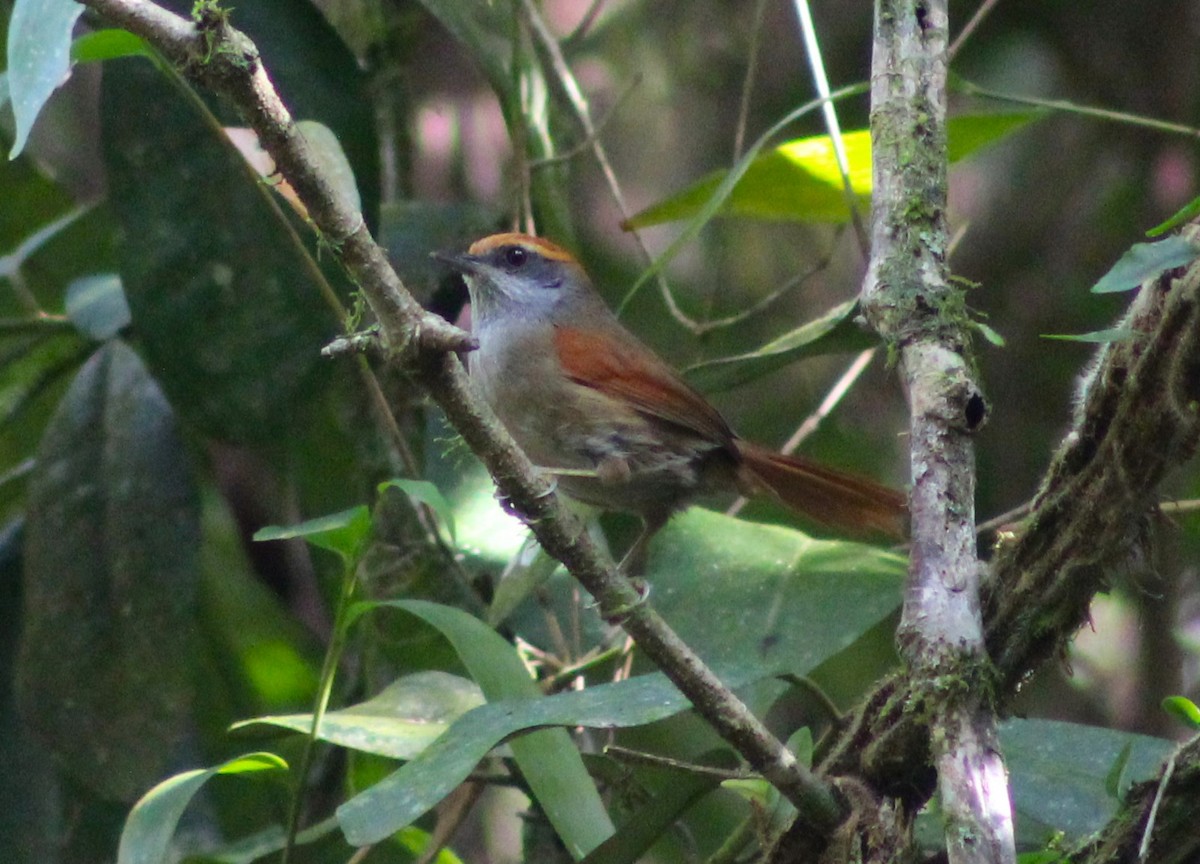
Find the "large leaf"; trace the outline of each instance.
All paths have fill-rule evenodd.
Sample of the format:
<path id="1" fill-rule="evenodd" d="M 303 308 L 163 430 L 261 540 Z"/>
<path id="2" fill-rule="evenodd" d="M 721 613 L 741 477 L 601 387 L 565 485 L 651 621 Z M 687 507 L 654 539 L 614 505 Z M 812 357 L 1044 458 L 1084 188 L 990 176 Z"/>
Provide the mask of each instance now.
<path id="1" fill-rule="evenodd" d="M 272 208 L 255 178 L 230 145 L 199 117 L 189 103 L 148 63 L 138 58 L 112 61 L 105 69 L 103 102 L 105 148 L 112 205 L 122 225 L 121 266 L 128 304 L 145 351 L 177 409 L 210 433 L 226 439 L 259 443 L 273 440 L 300 421 L 300 410 L 315 398 L 325 377 L 319 350 L 337 329 L 336 317 L 320 297 L 302 250 L 294 247 L 276 209 Z"/>
<path id="2" fill-rule="evenodd" d="M 756 157 L 719 211 L 721 215 L 774 220 L 842 223 L 850 217 L 831 139 L 824 135 L 790 141 Z M 1020 128 L 1039 115 L 1032 112 L 967 115 L 948 120 L 948 149 L 951 162 L 960 159 Z M 725 178 L 727 171 L 716 171 L 669 198 L 633 216 L 625 227 L 638 228 L 688 218 L 700 211 Z M 871 158 L 870 131 L 865 129 L 843 133 L 852 188 L 863 204 L 868 204 L 871 191 Z"/>
<path id="3" fill-rule="evenodd" d="M 7 36 L 8 87 L 16 126 L 14 141 L 9 156 L 14 159 L 23 149 L 35 119 L 55 89 L 65 82 L 69 72 L 72 28 L 85 8 L 72 0 L 15 0 Z"/>
<path id="4" fill-rule="evenodd" d="M 215 436 L 250 443 L 269 443 L 306 426 L 306 414 L 326 389 L 329 366 L 318 353 L 340 325 L 339 317 L 320 293 L 312 239 L 302 226 L 308 249 L 295 242 L 288 219 L 211 118 L 148 63 L 135 58 L 106 64 L 102 109 L 112 205 L 122 225 L 122 273 L 134 324 L 149 359 L 180 412 Z M 265 0 L 237 8 L 233 22 L 256 39 L 274 81 L 297 118 L 319 121 L 334 132 L 354 171 L 369 224 L 374 224 L 377 210 L 377 154 L 371 109 L 355 61 L 311 4 L 298 0 Z M 211 107 L 221 120 L 234 121 L 230 107 L 215 101 Z M 338 276 L 331 266 L 326 275 L 337 284 Z M 172 4 L 185 14 L 191 3 Z"/>
<path id="5" fill-rule="evenodd" d="M 44 433 L 30 485 L 25 567 L 25 626 L 17 675 L 18 693 L 31 726 L 79 780 L 107 796 L 129 800 L 162 774 L 170 752 L 188 726 L 191 691 L 190 644 L 198 573 L 199 517 L 197 497 L 172 412 L 135 352 L 115 340 L 97 351 L 78 374 Z"/>
<path id="6" fill-rule="evenodd" d="M 1012 779 L 1012 795 L 1022 839 L 1032 844 L 1042 844 L 1061 831 L 1069 843 L 1099 830 L 1115 813 L 1120 802 L 1106 789 L 1114 764 L 1125 759 L 1124 772 L 1128 783 L 1150 778 L 1174 746 L 1170 741 L 1108 729 L 1058 721 L 1040 720 L 1008 720 L 1000 726 L 1000 739 Z"/>

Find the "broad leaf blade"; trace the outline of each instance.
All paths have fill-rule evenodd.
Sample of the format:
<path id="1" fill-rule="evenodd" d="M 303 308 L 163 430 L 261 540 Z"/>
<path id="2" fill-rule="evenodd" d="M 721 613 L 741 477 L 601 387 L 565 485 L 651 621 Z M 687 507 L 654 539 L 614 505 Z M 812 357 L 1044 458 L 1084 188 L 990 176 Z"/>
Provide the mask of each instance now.
<path id="1" fill-rule="evenodd" d="M 831 140 L 826 135 L 792 140 L 758 156 L 745 172 L 719 211 L 721 215 L 760 219 L 828 223 L 841 223 L 850 218 Z M 1040 115 L 1033 112 L 999 114 L 965 115 L 948 120 L 948 149 L 951 161 L 959 160 L 1015 131 Z M 690 218 L 700 211 L 726 178 L 727 171 L 716 171 L 672 197 L 633 216 L 625 227 L 637 228 Z M 854 130 L 842 135 L 847 154 L 851 187 L 863 205 L 868 204 L 871 191 L 871 151 L 869 130 Z"/>
<path id="2" fill-rule="evenodd" d="M 190 644 L 199 566 L 199 505 L 171 409 L 134 351 L 116 340 L 98 350 L 78 374 L 48 426 L 38 450 L 38 467 L 30 482 L 25 575 L 25 627 L 17 677 L 18 693 L 29 721 L 69 770 L 85 783 L 116 799 L 130 799 L 161 775 L 170 753 L 188 726 L 192 681 Z"/>
<path id="3" fill-rule="evenodd" d="M 1000 725 L 1000 739 L 1012 779 L 1012 793 L 1023 845 L 1041 845 L 1059 831 L 1069 843 L 1099 830 L 1116 811 L 1119 802 L 1109 795 L 1107 782 L 1113 766 L 1128 746 L 1130 751 L 1124 766 L 1124 775 L 1134 783 L 1149 778 L 1174 747 L 1170 741 L 1101 728 L 1050 720 L 1010 720 Z"/>
<path id="4" fill-rule="evenodd" d="M 1167 270 L 1187 265 L 1200 256 L 1200 246 L 1180 236 L 1176 235 L 1153 243 L 1138 243 L 1133 245 L 1118 261 L 1091 289 L 1093 293 L 1113 293 L 1135 289 L 1147 280 L 1155 277 Z"/>
<path id="5" fill-rule="evenodd" d="M 85 8 L 72 0 L 16 0 L 8 27 L 7 72 L 9 94 L 15 119 L 15 138 L 8 157 L 14 158 L 22 152 L 34 122 L 42 108 L 55 90 L 64 83 L 69 74 L 72 29 Z"/>

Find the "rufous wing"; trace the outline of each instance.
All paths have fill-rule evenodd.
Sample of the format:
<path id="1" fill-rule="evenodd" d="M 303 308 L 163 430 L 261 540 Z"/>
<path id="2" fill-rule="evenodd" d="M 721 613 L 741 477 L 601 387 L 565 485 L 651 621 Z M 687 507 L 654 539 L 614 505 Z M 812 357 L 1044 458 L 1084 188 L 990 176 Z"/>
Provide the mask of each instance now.
<path id="1" fill-rule="evenodd" d="M 730 445 L 735 437 L 726 422 L 705 398 L 692 388 L 660 358 L 624 330 L 613 327 L 593 331 L 556 325 L 554 343 L 562 369 L 571 380 L 624 402 L 643 415 L 672 423 L 718 445 Z"/>

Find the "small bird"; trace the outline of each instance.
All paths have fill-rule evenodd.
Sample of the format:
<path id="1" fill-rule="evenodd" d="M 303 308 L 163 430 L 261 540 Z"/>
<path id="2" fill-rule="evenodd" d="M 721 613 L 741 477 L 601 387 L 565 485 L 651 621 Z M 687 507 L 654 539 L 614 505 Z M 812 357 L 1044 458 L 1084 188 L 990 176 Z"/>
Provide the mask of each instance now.
<path id="1" fill-rule="evenodd" d="M 800 513 L 831 528 L 857 536 L 872 535 L 900 539 L 907 533 L 906 497 L 875 482 L 753 444 L 737 436 L 716 409 L 614 316 L 572 254 L 551 241 L 520 233 L 500 233 L 476 241 L 465 254 L 438 252 L 433 256 L 463 275 L 472 305 L 472 329 L 480 347 L 468 356 L 469 375 L 505 427 L 535 465 L 556 477 L 558 489 L 570 497 L 605 510 L 630 512 L 641 517 L 645 527 L 620 565 L 630 575 L 641 574 L 650 540 L 672 516 L 699 497 L 718 492 L 769 493 Z"/>

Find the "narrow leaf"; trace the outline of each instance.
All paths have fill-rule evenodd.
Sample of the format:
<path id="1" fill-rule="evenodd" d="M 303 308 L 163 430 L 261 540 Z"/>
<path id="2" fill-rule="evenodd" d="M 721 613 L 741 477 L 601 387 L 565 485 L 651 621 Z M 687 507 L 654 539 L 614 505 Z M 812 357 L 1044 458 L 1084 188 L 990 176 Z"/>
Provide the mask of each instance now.
<path id="1" fill-rule="evenodd" d="M 1090 343 L 1114 343 L 1129 339 L 1132 335 L 1132 331 L 1127 327 L 1116 327 L 1080 334 L 1042 334 L 1042 338 L 1061 341 L 1070 341 Z"/>
<path id="2" fill-rule="evenodd" d="M 379 485 L 378 490 L 381 494 L 388 488 L 396 488 L 403 492 L 415 503 L 425 504 L 433 510 L 446 530 L 451 546 L 455 545 L 455 531 L 454 510 L 439 488 L 429 481 L 406 478 L 394 478 Z"/>
<path id="3" fill-rule="evenodd" d="M 1118 261 L 1091 289 L 1093 293 L 1113 293 L 1135 289 L 1148 280 L 1167 270 L 1186 265 L 1200 256 L 1200 247 L 1180 236 L 1173 236 L 1157 242 L 1134 244 Z"/>
<path id="4" fill-rule="evenodd" d="M 426 671 L 401 678 L 367 701 L 342 709 L 327 712 L 323 717 L 318 737 L 335 745 L 396 759 L 412 759 L 429 746 L 460 716 L 485 702 L 479 687 L 472 682 L 441 671 Z M 265 726 L 280 727 L 306 735 L 312 730 L 312 714 L 293 714 L 261 717 L 233 724 L 232 730 L 253 730 Z"/>
<path id="5" fill-rule="evenodd" d="M 1200 216 L 1200 196 L 1190 202 L 1165 221 L 1146 232 L 1148 237 L 1158 237 Z"/>
<path id="6" fill-rule="evenodd" d="M 252 536 L 255 541 L 267 541 L 291 539 L 301 537 L 315 546 L 334 552 L 346 560 L 353 560 L 359 553 L 371 529 L 371 513 L 364 504 L 340 512 L 308 520 L 292 526 L 267 526 L 260 529 Z"/>
<path id="7" fill-rule="evenodd" d="M 194 796 L 210 778 L 220 775 L 249 774 L 287 770 L 287 762 L 270 753 L 251 753 L 236 758 L 213 768 L 188 771 L 161 782 L 144 795 L 136 804 L 127 819 L 121 835 L 116 864 L 164 864 L 168 861 L 171 841 L 182 814 Z"/>
<path id="8" fill-rule="evenodd" d="M 712 392 L 735 388 L 806 357 L 835 353 L 864 350 L 877 342 L 876 338 L 855 323 L 858 306 L 856 301 L 846 301 L 834 307 L 818 318 L 807 322 L 795 329 L 748 353 L 710 360 L 689 367 L 684 373 L 689 382 L 702 391 Z"/>

